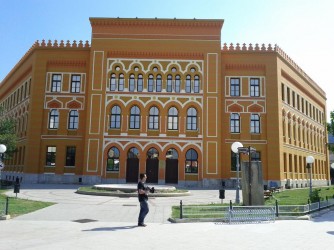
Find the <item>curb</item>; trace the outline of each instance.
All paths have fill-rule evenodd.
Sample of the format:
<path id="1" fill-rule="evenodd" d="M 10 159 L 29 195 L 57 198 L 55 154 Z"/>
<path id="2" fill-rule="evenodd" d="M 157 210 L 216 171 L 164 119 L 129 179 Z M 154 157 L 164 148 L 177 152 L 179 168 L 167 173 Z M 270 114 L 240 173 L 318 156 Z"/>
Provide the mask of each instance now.
<path id="1" fill-rule="evenodd" d="M 113 192 L 94 192 L 77 190 L 76 193 L 86 195 L 105 196 L 124 197 L 138 197 L 137 193 L 131 193 Z M 179 193 L 152 193 L 148 196 L 150 197 L 175 197 L 190 196 L 191 194 L 188 190 L 187 192 Z"/>

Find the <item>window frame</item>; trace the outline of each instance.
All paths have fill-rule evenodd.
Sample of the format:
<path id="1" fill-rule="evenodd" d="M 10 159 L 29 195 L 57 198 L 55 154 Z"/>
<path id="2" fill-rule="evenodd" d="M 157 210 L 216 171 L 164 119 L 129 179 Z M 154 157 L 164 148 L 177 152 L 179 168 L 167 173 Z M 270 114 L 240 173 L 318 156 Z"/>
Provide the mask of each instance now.
<path id="1" fill-rule="evenodd" d="M 65 166 L 73 166 L 71 167 L 75 166 L 76 150 L 76 146 L 67 146 L 66 149 L 66 155 L 65 162 Z"/>
<path id="2" fill-rule="evenodd" d="M 260 78 L 250 78 L 250 96 L 253 97 L 260 97 Z"/>
<path id="3" fill-rule="evenodd" d="M 71 74 L 71 93 L 80 93 L 81 85 L 81 75 L 77 74 L 73 74 L 72 76 Z M 79 80 L 73 78 L 77 78 L 78 76 Z"/>
<path id="4" fill-rule="evenodd" d="M 62 76 L 61 74 L 52 74 L 51 87 L 51 92 L 61 92 L 61 88 Z M 59 77 L 59 79 L 55 79 L 55 77 Z"/>
<path id="5" fill-rule="evenodd" d="M 69 115 L 68 125 L 68 129 L 69 129 L 73 130 L 78 129 L 79 121 L 79 114 L 78 110 L 70 110 Z M 71 113 L 73 112 L 74 114 Z"/>
<path id="6" fill-rule="evenodd" d="M 187 130 L 194 131 L 198 130 L 197 129 L 197 111 L 194 107 L 190 107 L 187 111 L 187 122 L 186 126 Z"/>
<path id="7" fill-rule="evenodd" d="M 240 114 L 238 113 L 231 113 L 230 116 L 230 133 L 240 133 Z"/>
<path id="8" fill-rule="evenodd" d="M 51 109 L 49 113 L 49 117 L 48 128 L 51 129 L 58 129 L 59 127 L 59 111 L 56 109 Z"/>
<path id="9" fill-rule="evenodd" d="M 159 110 L 156 106 L 152 106 L 149 111 L 148 128 L 148 129 L 153 130 L 159 130 Z"/>
<path id="10" fill-rule="evenodd" d="M 172 107 L 170 108 L 169 108 L 168 112 L 168 116 L 167 123 L 168 121 L 167 128 L 169 130 L 178 130 L 178 121 L 179 123 L 178 111 L 176 107 Z"/>
<path id="11" fill-rule="evenodd" d="M 140 129 L 140 108 L 137 106 L 135 105 L 131 107 L 130 111 L 129 128 L 130 129 Z"/>
<path id="12" fill-rule="evenodd" d="M 112 129 L 120 129 L 121 127 L 121 110 L 120 106 L 116 105 L 115 105 L 111 108 L 110 113 L 110 117 L 109 128 Z"/>
<path id="13" fill-rule="evenodd" d="M 230 96 L 240 96 L 240 78 L 230 78 Z"/>
<path id="14" fill-rule="evenodd" d="M 258 114 L 251 114 L 250 123 L 251 123 L 250 126 L 250 133 L 255 134 L 259 134 L 261 133 L 260 126 L 260 120 L 261 122 L 260 115 Z M 259 119 L 255 119 L 256 116 Z"/>

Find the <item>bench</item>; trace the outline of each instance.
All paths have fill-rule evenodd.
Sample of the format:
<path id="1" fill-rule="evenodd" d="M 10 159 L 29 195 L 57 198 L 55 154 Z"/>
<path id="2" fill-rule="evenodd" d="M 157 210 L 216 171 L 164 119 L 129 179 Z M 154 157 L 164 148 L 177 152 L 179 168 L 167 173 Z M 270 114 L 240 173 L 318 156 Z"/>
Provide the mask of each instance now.
<path id="1" fill-rule="evenodd" d="M 271 197 L 273 192 L 270 190 L 264 190 L 264 198 L 267 199 Z"/>

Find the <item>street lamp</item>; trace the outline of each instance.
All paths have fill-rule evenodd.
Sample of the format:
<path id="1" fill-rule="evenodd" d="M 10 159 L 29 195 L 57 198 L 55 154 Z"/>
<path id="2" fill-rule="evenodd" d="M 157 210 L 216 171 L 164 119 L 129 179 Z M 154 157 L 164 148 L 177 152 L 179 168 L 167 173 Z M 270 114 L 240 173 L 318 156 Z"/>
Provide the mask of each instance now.
<path id="1" fill-rule="evenodd" d="M 311 198 L 312 190 L 312 165 L 314 162 L 314 157 L 312 156 L 307 156 L 306 159 L 307 166 L 305 166 L 309 169 L 310 181 L 310 192 L 309 194 Z"/>
<path id="2" fill-rule="evenodd" d="M 1 172 L 4 167 L 5 166 L 3 161 L 4 159 L 4 153 L 6 152 L 7 148 L 4 144 L 0 144 L 0 184 L 1 182 Z"/>
<path id="3" fill-rule="evenodd" d="M 237 159 L 236 163 L 237 173 L 237 180 L 236 197 L 236 204 L 239 204 L 240 202 L 240 198 L 239 193 L 240 187 L 239 170 L 240 165 L 239 162 L 239 148 L 244 146 L 243 145 L 243 144 L 239 142 L 235 142 L 231 145 L 231 149 L 236 155 L 236 159 Z"/>

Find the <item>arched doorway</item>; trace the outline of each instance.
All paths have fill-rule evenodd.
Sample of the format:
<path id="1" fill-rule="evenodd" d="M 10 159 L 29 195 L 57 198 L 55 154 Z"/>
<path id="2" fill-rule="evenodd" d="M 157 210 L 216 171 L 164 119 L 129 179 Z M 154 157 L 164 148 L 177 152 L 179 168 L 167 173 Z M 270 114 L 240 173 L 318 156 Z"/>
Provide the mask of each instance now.
<path id="1" fill-rule="evenodd" d="M 158 183 L 159 164 L 159 162 L 158 155 L 159 157 L 158 151 L 154 148 L 150 148 L 147 153 L 146 164 L 147 183 Z"/>
<path id="2" fill-rule="evenodd" d="M 178 183 L 178 154 L 176 150 L 172 148 L 168 150 L 166 154 L 166 166 L 165 179 L 165 183 L 169 183 L 176 184 Z"/>
<path id="3" fill-rule="evenodd" d="M 128 153 L 127 154 L 126 180 L 126 182 L 133 182 L 137 183 L 138 182 L 139 174 L 139 159 L 138 157 L 139 153 L 138 149 L 133 147 L 134 148 L 129 149 Z"/>

